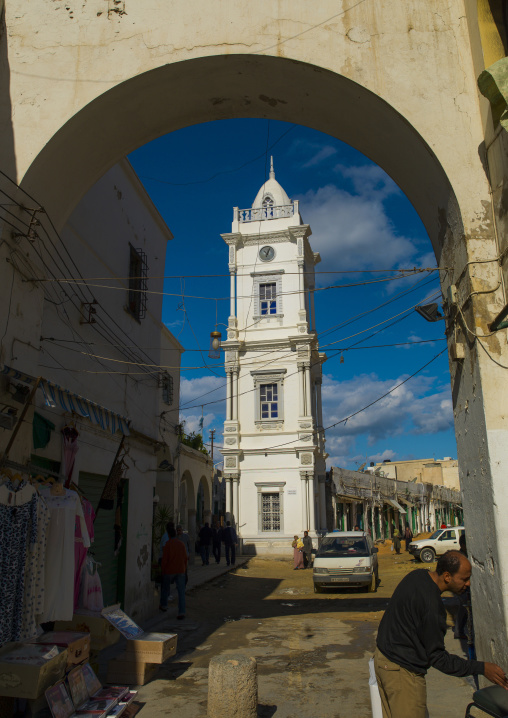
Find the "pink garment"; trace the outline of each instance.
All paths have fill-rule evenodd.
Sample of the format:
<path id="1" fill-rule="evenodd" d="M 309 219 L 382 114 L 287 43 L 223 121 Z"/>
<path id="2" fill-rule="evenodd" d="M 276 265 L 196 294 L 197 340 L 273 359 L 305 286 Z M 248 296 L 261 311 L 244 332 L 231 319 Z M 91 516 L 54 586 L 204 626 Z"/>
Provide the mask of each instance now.
<path id="1" fill-rule="evenodd" d="M 295 547 L 294 550 L 294 568 L 297 569 L 303 569 L 304 567 L 304 561 L 303 552 L 299 550 Z"/>
<path id="2" fill-rule="evenodd" d="M 66 478 L 65 484 L 66 488 L 69 488 L 72 476 L 75 461 L 75 457 L 79 447 L 77 441 L 79 434 L 77 430 L 73 427 L 65 426 L 62 430 L 63 456 L 64 470 Z"/>
<path id="3" fill-rule="evenodd" d="M 74 596 L 74 610 L 78 606 L 80 593 L 81 579 L 84 565 L 88 549 L 84 546 L 79 518 L 76 516 L 74 549 L 75 559 Z M 91 544 L 94 538 L 94 528 L 93 524 L 95 517 L 95 513 L 92 504 L 86 498 L 82 497 L 81 502 L 85 520 Z"/>

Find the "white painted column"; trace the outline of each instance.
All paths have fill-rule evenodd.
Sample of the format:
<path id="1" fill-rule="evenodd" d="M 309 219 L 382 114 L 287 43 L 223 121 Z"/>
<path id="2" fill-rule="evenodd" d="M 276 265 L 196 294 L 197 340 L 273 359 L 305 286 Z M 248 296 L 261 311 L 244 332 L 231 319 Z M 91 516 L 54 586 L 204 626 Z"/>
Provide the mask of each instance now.
<path id="1" fill-rule="evenodd" d="M 326 504 L 325 481 L 324 477 L 319 479 L 319 509 L 320 518 L 319 522 L 320 526 L 320 529 L 325 530 L 327 529 Z"/>
<path id="2" fill-rule="evenodd" d="M 308 479 L 309 510 L 309 532 L 315 532 L 316 528 L 316 510 L 315 487 L 315 479 L 314 474 L 311 474 Z"/>
<path id="3" fill-rule="evenodd" d="M 310 290 L 310 304 L 311 314 L 312 330 L 316 331 L 315 305 L 314 298 L 314 289 L 313 286 Z"/>
<path id="4" fill-rule="evenodd" d="M 302 517 L 302 531 L 308 530 L 308 501 L 307 478 L 302 472 L 300 476 L 301 480 L 301 495 Z"/>
<path id="5" fill-rule="evenodd" d="M 299 305 L 300 311 L 305 311 L 305 301 L 304 278 L 304 259 L 298 261 L 298 269 L 299 291 Z"/>
<path id="6" fill-rule="evenodd" d="M 306 363 L 305 368 L 305 379 L 306 401 L 306 411 L 305 416 L 312 416 L 311 391 L 311 382 L 310 363 Z"/>
<path id="7" fill-rule="evenodd" d="M 322 378 L 318 377 L 316 380 L 317 409 L 317 420 L 318 426 L 322 428 L 323 426 L 322 403 Z"/>
<path id="8" fill-rule="evenodd" d="M 298 363 L 298 378 L 299 400 L 299 414 L 301 417 L 305 416 L 305 407 L 304 384 L 304 366 Z"/>
<path id="9" fill-rule="evenodd" d="M 239 530 L 240 523 L 239 518 L 239 477 L 235 477 L 232 479 L 233 499 L 233 515 L 234 523 L 237 533 Z"/>
<path id="10" fill-rule="evenodd" d="M 232 482 L 230 477 L 225 477 L 225 487 L 226 509 L 226 520 L 231 520 L 232 506 L 232 495 L 231 486 Z"/>
<path id="11" fill-rule="evenodd" d="M 227 390 L 226 405 L 226 421 L 230 421 L 232 417 L 231 395 L 232 393 L 232 374 L 230 370 L 227 370 L 226 375 L 227 379 L 226 386 Z"/>
<path id="12" fill-rule="evenodd" d="M 232 375 L 233 381 L 233 394 L 232 398 L 233 406 L 233 420 L 238 421 L 239 413 L 238 415 L 239 401 L 239 369 L 235 369 Z"/>
<path id="13" fill-rule="evenodd" d="M 230 270 L 230 316 L 235 318 L 236 314 L 236 288 L 235 286 L 236 270 Z"/>

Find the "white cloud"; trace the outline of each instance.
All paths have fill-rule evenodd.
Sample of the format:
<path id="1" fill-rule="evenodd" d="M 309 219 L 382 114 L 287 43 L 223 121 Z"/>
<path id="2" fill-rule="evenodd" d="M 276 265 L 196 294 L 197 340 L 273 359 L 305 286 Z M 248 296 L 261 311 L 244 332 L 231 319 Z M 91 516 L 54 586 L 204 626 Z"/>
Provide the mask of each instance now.
<path id="1" fill-rule="evenodd" d="M 182 405 L 201 401 L 205 404 L 210 401 L 225 400 L 226 392 L 226 382 L 225 378 L 212 376 L 206 376 L 202 377 L 190 379 L 183 377 L 180 383 L 180 401 Z M 220 404 L 215 405 L 220 407 Z"/>
<path id="2" fill-rule="evenodd" d="M 320 149 L 306 162 L 301 166 L 304 168 L 308 168 L 313 167 L 319 164 L 330 157 L 336 154 L 337 152 L 336 148 L 326 145 Z"/>
<path id="3" fill-rule="evenodd" d="M 323 381 L 323 402 L 325 426 L 338 422 L 366 406 L 396 386 L 395 390 L 372 406 L 347 421 L 327 431 L 327 451 L 333 458 L 342 457 L 342 465 L 352 462 L 351 454 L 355 451 L 356 439 L 365 436 L 369 445 L 404 434 L 432 434 L 448 430 L 453 426 L 452 400 L 449 387 L 440 386 L 436 377 L 420 376 L 401 386 L 397 386 L 405 377 L 404 375 L 393 379 L 380 379 L 375 373 L 358 375 L 349 380 L 339 382 L 330 375 L 325 375 Z M 387 454 L 381 458 L 393 458 Z"/>
<path id="4" fill-rule="evenodd" d="M 357 195 L 370 196 L 374 195 L 378 199 L 383 199 L 394 194 L 399 194 L 402 192 L 392 179 L 377 165 L 347 166 L 338 164 L 335 168 L 342 176 L 350 180 Z"/>
<path id="5" fill-rule="evenodd" d="M 342 270 L 391 268 L 399 264 L 406 266 L 408 262 L 413 264 L 417 249 L 410 239 L 396 234 L 393 226 L 385 211 L 381 196 L 367 195 L 356 196 L 330 184 L 315 191 L 311 190 L 301 197 L 301 206 L 305 222 L 311 225 L 313 233 L 312 240 L 313 249 L 320 252 L 323 260 L 329 268 Z"/>
<path id="6" fill-rule="evenodd" d="M 180 422 L 186 421 L 184 430 L 186 434 L 197 433 L 201 433 L 200 422 L 201 418 L 201 414 L 189 414 L 185 412 L 181 412 L 180 417 Z M 204 440 L 208 442 L 206 429 L 210 427 L 216 420 L 215 414 L 212 413 L 208 413 L 203 415 Z"/>

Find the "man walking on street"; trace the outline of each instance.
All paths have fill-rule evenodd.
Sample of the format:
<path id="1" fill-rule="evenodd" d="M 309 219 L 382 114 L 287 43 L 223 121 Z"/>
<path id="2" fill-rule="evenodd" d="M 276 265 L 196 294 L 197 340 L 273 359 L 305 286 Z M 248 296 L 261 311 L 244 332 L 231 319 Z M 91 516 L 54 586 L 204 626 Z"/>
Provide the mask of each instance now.
<path id="1" fill-rule="evenodd" d="M 212 549 L 213 555 L 217 564 L 220 564 L 221 555 L 222 529 L 217 522 L 215 523 L 212 529 L 213 534 L 212 537 Z"/>
<path id="2" fill-rule="evenodd" d="M 404 533 L 405 546 L 407 547 L 405 549 L 407 553 L 409 550 L 409 546 L 413 538 L 413 533 L 409 525 L 407 523 Z"/>
<path id="3" fill-rule="evenodd" d="M 212 531 L 208 523 L 206 522 L 199 532 L 199 536 L 200 550 L 202 561 L 202 565 L 209 565 L 210 546 L 212 539 Z"/>
<path id="4" fill-rule="evenodd" d="M 308 531 L 304 531 L 303 544 L 303 552 L 304 568 L 306 569 L 312 562 L 312 539 L 308 536 Z"/>
<path id="5" fill-rule="evenodd" d="M 226 521 L 226 527 L 223 532 L 223 540 L 225 547 L 226 562 L 229 567 L 230 563 L 235 566 L 236 555 L 237 535 L 235 529 L 231 525 L 231 521 Z"/>
<path id="6" fill-rule="evenodd" d="M 168 530 L 169 538 L 164 547 L 162 562 L 162 569 L 163 587 L 168 591 L 161 591 L 161 595 L 160 610 L 167 611 L 167 595 L 170 584 L 175 583 L 178 595 L 178 613 L 177 617 L 180 621 L 185 618 L 185 577 L 188 559 L 186 550 L 184 544 L 176 538 L 176 531 L 173 527 Z"/>
<path id="7" fill-rule="evenodd" d="M 458 551 L 448 551 L 439 558 L 435 571 L 430 572 L 424 569 L 416 570 L 405 576 L 396 588 L 379 626 L 376 650 L 374 656 L 375 670 L 381 698 L 383 718 L 426 718 L 426 685 L 425 674 L 431 666 L 449 675 L 460 677 L 477 674 L 483 675 L 490 681 L 508 689 L 508 680 L 503 669 L 496 664 L 466 659 L 447 653 L 444 644 L 446 629 L 446 612 L 440 596 L 445 590 L 460 595 L 470 586 L 471 565 L 467 558 Z"/>

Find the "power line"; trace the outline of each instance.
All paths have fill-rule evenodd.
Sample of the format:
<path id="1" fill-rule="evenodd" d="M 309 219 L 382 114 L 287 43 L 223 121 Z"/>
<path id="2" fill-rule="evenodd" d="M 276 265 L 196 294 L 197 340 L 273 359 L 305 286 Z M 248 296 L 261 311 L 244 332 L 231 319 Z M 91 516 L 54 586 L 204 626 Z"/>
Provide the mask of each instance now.
<path id="1" fill-rule="evenodd" d="M 407 278 L 412 275 L 408 273 L 404 273 L 393 277 L 385 277 L 368 281 L 364 281 L 344 284 L 336 284 L 312 289 L 313 292 L 321 292 L 336 289 L 342 289 L 353 288 L 375 284 L 385 283 Z M 167 292 L 163 290 L 133 289 L 129 289 L 130 292 L 157 295 L 155 296 L 181 297 L 185 299 L 194 299 L 212 301 L 230 301 L 230 296 L 217 297 L 209 296 L 184 294 L 177 292 Z M 81 280 L 57 279 L 48 281 L 74 285 L 121 291 L 125 291 L 127 287 L 85 282 Z M 305 294 L 309 291 L 309 287 L 302 290 L 298 289 L 278 293 L 278 296 L 285 296 Z M 252 299 L 252 294 L 247 295 L 237 295 L 235 299 Z M 25 281 L 41 281 L 38 277 Z M 420 273 L 428 270 L 417 270 L 413 273 Z M 118 277 L 110 277 L 109 280 L 114 280 Z"/>
<path id="2" fill-rule="evenodd" d="M 447 350 L 446 346 L 442 351 L 437 354 L 429 361 L 408 377 L 376 399 L 365 406 L 340 420 L 322 429 L 323 433 L 343 423 L 347 423 L 350 419 L 356 416 L 374 405 L 412 379 L 420 373 L 432 363 Z M 301 441 L 302 439 L 298 438 L 293 440 L 276 445 L 259 449 L 260 452 L 266 452 Z M 316 436 L 321 430 L 315 430 L 310 435 L 311 437 Z M 226 447 L 222 446 L 217 448 L 222 449 Z"/>

